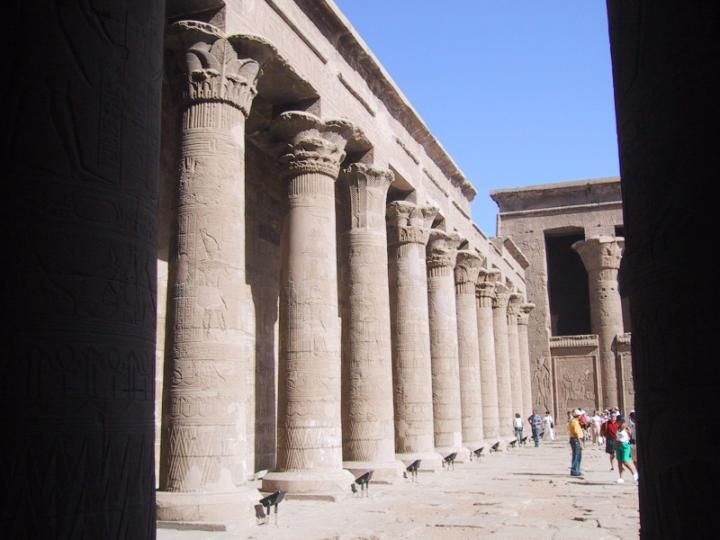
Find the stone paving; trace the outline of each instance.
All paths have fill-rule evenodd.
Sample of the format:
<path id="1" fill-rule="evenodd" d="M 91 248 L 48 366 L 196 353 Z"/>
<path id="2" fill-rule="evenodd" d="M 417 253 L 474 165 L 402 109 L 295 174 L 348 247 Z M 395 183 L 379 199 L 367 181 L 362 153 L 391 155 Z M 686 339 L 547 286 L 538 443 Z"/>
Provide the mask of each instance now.
<path id="1" fill-rule="evenodd" d="M 569 476 L 570 449 L 566 439 L 544 443 L 538 448 L 528 446 L 486 456 L 479 461 L 456 464 L 454 470 L 420 474 L 416 484 L 406 479 L 395 485 L 371 485 L 367 499 L 351 495 L 337 503 L 303 500 L 286 500 L 280 504 L 278 523 L 257 525 L 248 519 L 243 523 L 227 524 L 225 531 L 211 531 L 158 529 L 158 540 L 219 540 L 238 539 L 369 540 L 409 538 L 439 540 L 480 538 L 569 540 L 634 539 L 639 538 L 639 523 L 637 487 L 629 474 L 625 473 L 626 484 L 616 484 L 617 472 L 609 470 L 607 455 L 599 448 L 587 444 L 583 457 L 585 477 L 575 478 Z"/>

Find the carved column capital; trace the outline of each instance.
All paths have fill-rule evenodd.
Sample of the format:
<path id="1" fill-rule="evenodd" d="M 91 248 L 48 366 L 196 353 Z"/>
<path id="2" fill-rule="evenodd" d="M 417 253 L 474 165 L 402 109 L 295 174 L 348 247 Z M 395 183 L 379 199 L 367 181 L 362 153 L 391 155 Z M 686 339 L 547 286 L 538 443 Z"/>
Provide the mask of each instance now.
<path id="1" fill-rule="evenodd" d="M 427 268 L 429 275 L 437 275 L 449 273 L 454 268 L 458 247 L 462 241 L 459 235 L 452 233 L 447 233 L 439 229 L 431 229 L 427 246 Z"/>
<path id="2" fill-rule="evenodd" d="M 509 303 L 509 299 L 512 292 L 511 289 L 502 283 L 495 283 L 495 295 L 493 299 L 493 309 L 507 309 Z"/>
<path id="3" fill-rule="evenodd" d="M 600 272 L 604 270 L 617 271 L 619 268 L 624 246 L 624 238 L 620 237 L 600 236 L 573 243 L 572 248 L 579 254 L 588 273 L 596 272 Z"/>
<path id="4" fill-rule="evenodd" d="M 520 306 L 523 299 L 522 295 L 516 292 L 511 292 L 508 297 L 508 302 L 507 311 L 508 321 L 513 323 L 517 323 L 517 318 L 520 312 Z"/>
<path id="5" fill-rule="evenodd" d="M 424 246 L 428 241 L 431 225 L 438 211 L 437 207 L 429 206 L 419 206 L 407 201 L 396 201 L 389 204 L 387 209 L 388 245 L 416 243 Z"/>
<path id="6" fill-rule="evenodd" d="M 518 325 L 527 326 L 529 321 L 529 315 L 532 310 L 536 307 L 534 303 L 525 303 L 520 305 L 520 312 L 518 315 Z"/>
<path id="7" fill-rule="evenodd" d="M 343 181 L 349 190 L 351 219 L 350 224 L 351 229 L 370 228 L 384 228 L 384 213 L 387 190 L 394 179 L 394 175 L 392 171 L 360 163 L 353 163 L 343 171 Z"/>
<path id="8" fill-rule="evenodd" d="M 196 21 L 180 21 L 173 24 L 169 29 L 167 42 L 169 47 L 174 50 L 178 58 L 183 55 L 183 60 L 178 62 L 183 75 L 183 100 L 189 104 L 207 102 L 227 104 L 239 110 L 247 117 L 257 90 L 257 82 L 261 72 L 261 64 L 268 58 L 276 54 L 275 48 L 263 39 L 254 36 L 240 35 L 225 36 L 221 30 L 209 24 Z"/>
<path id="9" fill-rule="evenodd" d="M 456 263 L 454 271 L 455 275 L 456 291 L 457 294 L 474 294 L 475 287 L 477 280 L 483 261 L 482 257 L 471 251 L 467 250 L 457 250 Z"/>
<path id="10" fill-rule="evenodd" d="M 340 166 L 345 157 L 345 148 L 348 142 L 358 137 L 359 131 L 349 121 L 338 119 L 322 120 L 313 114 L 299 111 L 289 111 L 281 114 L 272 124 L 271 131 L 275 138 L 287 143 L 280 157 L 280 161 L 285 167 L 284 175 L 288 178 L 305 174 L 321 174 L 337 180 L 340 170 Z"/>
<path id="11" fill-rule="evenodd" d="M 495 297 L 495 285 L 499 277 L 499 272 L 495 270 L 489 270 L 485 268 L 481 268 L 478 274 L 478 279 L 475 286 L 475 291 L 476 297 L 479 303 L 480 307 L 492 307 L 493 300 Z"/>

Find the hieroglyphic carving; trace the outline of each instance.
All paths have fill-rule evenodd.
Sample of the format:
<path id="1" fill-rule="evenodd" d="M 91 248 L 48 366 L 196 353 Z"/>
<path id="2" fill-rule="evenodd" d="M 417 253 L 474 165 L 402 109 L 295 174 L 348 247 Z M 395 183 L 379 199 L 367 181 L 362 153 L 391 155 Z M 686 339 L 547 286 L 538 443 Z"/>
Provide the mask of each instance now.
<path id="1" fill-rule="evenodd" d="M 554 411 L 558 416 L 564 412 L 553 407 L 554 402 L 553 397 L 553 387 L 552 382 L 553 380 L 551 358 L 547 357 L 536 357 L 534 360 L 534 367 L 532 373 L 533 403 L 536 410 L 545 410 Z"/>
<path id="2" fill-rule="evenodd" d="M 396 451 L 401 457 L 434 451 L 432 388 L 427 293 L 427 280 L 425 260 L 425 246 L 437 208 L 423 207 L 404 201 L 390 203 L 387 209 L 389 256 L 389 273 L 393 359 L 393 371 Z"/>
<path id="3" fill-rule="evenodd" d="M 261 63 L 269 47 L 256 40 L 233 36 L 225 38 L 218 29 L 202 23 L 180 22 L 172 26 L 170 42 L 178 48 L 184 64 L 178 75 L 183 90 L 182 151 L 177 198 L 177 224 L 175 259 L 170 261 L 175 279 L 169 297 L 169 309 L 174 325 L 170 338 L 169 379 L 165 381 L 166 395 L 161 470 L 161 489 L 167 491 L 231 492 L 247 480 L 247 403 L 254 395 L 250 359 L 254 349 L 253 337 L 255 328 L 248 287 L 245 283 L 245 157 L 244 126 L 254 96 Z M 238 51 L 251 53 L 255 58 L 238 56 Z M 188 407 L 188 403 L 200 403 L 202 407 Z"/>
<path id="4" fill-rule="evenodd" d="M 617 280 L 624 242 L 624 238 L 601 236 L 575 242 L 572 246 L 580 256 L 588 274 L 588 278 L 592 331 L 598 335 L 599 349 L 599 359 L 601 371 L 602 407 L 619 407 L 619 385 L 615 355 L 612 347 L 616 336 L 623 333 L 622 305 Z"/>
<path id="5" fill-rule="evenodd" d="M 428 301 L 430 332 L 435 445 L 442 454 L 457 451 L 462 447 L 462 419 L 459 372 L 457 322 L 454 277 L 453 272 L 461 239 L 457 234 L 450 234 L 437 229 L 431 229 L 427 249 Z"/>
<path id="6" fill-rule="evenodd" d="M 343 457 L 346 462 L 368 462 L 376 469 L 383 464 L 387 465 L 395 460 L 392 390 L 392 355 L 390 329 L 390 310 L 387 265 L 387 245 L 385 227 L 385 204 L 386 194 L 394 176 L 390 171 L 361 164 L 353 164 L 344 171 L 343 182 L 350 195 L 350 228 L 344 236 L 348 257 L 346 261 L 346 303 L 347 315 L 343 320 Z"/>
<path id="7" fill-rule="evenodd" d="M 568 411 L 579 408 L 591 411 L 599 407 L 596 393 L 597 385 L 595 366 L 596 356 L 568 356 L 562 357 L 554 356 L 553 360 L 555 379 L 554 384 L 557 400 L 558 415 L 563 415 Z"/>
<path id="8" fill-rule="evenodd" d="M 319 483 L 327 478 L 328 484 L 318 484 L 318 489 L 334 491 L 341 489 L 334 481 L 346 481 L 342 468 L 340 323 L 338 315 L 335 203 L 334 187 L 347 142 L 358 135 L 351 124 L 341 120 L 323 120 L 309 113 L 292 111 L 281 114 L 270 129 L 276 138 L 286 143 L 281 159 L 288 184 L 289 207 L 283 239 L 280 302 L 280 331 L 278 409 L 278 442 L 277 471 L 263 478 L 263 489 L 271 491 L 281 486 L 288 491 L 305 491 L 309 488 L 301 478 L 302 472 L 311 470 Z"/>
<path id="9" fill-rule="evenodd" d="M 481 257 L 469 250 L 458 250 L 454 274 L 455 278 L 456 305 L 457 311 L 457 331 L 462 422 L 462 437 L 465 445 L 471 449 L 475 449 L 479 447 L 484 439 L 483 426 L 482 393 L 480 379 L 479 349 L 475 293 L 475 288 L 482 261 Z"/>

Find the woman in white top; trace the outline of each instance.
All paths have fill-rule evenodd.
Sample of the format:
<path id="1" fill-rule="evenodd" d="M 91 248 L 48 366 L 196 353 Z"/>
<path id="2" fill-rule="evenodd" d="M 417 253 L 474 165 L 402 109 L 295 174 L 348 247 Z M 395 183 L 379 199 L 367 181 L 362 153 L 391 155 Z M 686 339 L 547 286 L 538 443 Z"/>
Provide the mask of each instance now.
<path id="1" fill-rule="evenodd" d="M 514 429 L 515 435 L 518 445 L 521 443 L 522 436 L 523 430 L 523 422 L 521 417 L 519 413 L 516 413 L 513 422 Z"/>
<path id="2" fill-rule="evenodd" d="M 549 411 L 546 411 L 545 415 L 543 418 L 543 423 L 545 435 L 550 437 L 550 440 L 555 440 L 554 421 L 552 416 Z"/>

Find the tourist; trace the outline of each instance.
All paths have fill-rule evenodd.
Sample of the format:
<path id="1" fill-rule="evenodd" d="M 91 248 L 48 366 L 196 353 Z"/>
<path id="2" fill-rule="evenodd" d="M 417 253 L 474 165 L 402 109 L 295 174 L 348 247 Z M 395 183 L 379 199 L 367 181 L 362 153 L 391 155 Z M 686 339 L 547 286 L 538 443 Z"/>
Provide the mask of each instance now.
<path id="1" fill-rule="evenodd" d="M 532 437 L 534 442 L 535 447 L 540 447 L 540 433 L 542 429 L 542 418 L 533 408 L 532 414 L 528 417 L 528 421 L 531 426 Z"/>
<path id="2" fill-rule="evenodd" d="M 610 420 L 604 423 L 602 427 L 602 434 L 605 439 L 605 452 L 609 454 L 610 466 L 610 471 L 614 470 L 615 446 L 618 426 L 617 419 L 617 415 L 614 411 L 610 413 Z"/>
<path id="3" fill-rule="evenodd" d="M 591 437 L 592 443 L 598 445 L 602 444 L 601 426 L 602 420 L 601 416 L 597 410 L 595 410 L 591 419 L 592 424 L 591 427 Z"/>
<path id="4" fill-rule="evenodd" d="M 518 444 L 521 444 L 522 435 L 523 431 L 523 423 L 520 414 L 516 413 L 513 421 L 515 436 Z"/>
<path id="5" fill-rule="evenodd" d="M 628 425 L 631 433 L 630 442 L 631 454 L 633 463 L 637 471 L 637 451 L 636 447 L 637 443 L 637 430 L 635 420 L 635 412 L 634 410 L 629 413 Z"/>
<path id="6" fill-rule="evenodd" d="M 618 469 L 619 477 L 616 483 L 624 483 L 623 474 L 623 470 L 626 469 L 632 473 L 635 481 L 638 482 L 638 474 L 632 463 L 630 444 L 631 437 L 632 435 L 627 425 L 623 416 L 617 416 L 617 428 L 615 444 L 615 452 L 618 464 Z"/>
<path id="7" fill-rule="evenodd" d="M 553 417 L 550 413 L 550 411 L 546 411 L 543 419 L 544 433 L 548 435 L 551 440 L 555 440 L 554 421 Z"/>
<path id="8" fill-rule="evenodd" d="M 571 461 L 570 476 L 582 476 L 581 466 L 582 456 L 582 446 L 580 441 L 583 436 L 583 431 L 580 425 L 579 418 L 581 414 L 581 410 L 577 409 L 572 413 L 572 418 L 568 425 L 568 432 L 571 449 Z"/>

